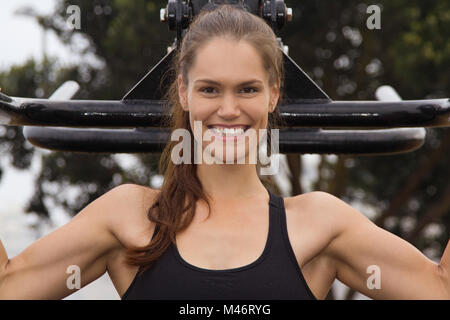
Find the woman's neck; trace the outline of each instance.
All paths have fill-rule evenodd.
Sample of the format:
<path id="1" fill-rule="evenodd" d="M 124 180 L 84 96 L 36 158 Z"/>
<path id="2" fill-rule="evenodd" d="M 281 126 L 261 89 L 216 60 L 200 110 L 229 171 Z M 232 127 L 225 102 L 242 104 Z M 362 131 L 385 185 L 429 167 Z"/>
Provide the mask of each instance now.
<path id="1" fill-rule="evenodd" d="M 211 197 L 213 201 L 222 202 L 248 198 L 259 195 L 263 192 L 265 192 L 265 188 L 257 174 L 256 165 L 230 164 L 216 164 L 212 165 L 204 164 L 197 164 L 197 174 L 207 194 Z"/>

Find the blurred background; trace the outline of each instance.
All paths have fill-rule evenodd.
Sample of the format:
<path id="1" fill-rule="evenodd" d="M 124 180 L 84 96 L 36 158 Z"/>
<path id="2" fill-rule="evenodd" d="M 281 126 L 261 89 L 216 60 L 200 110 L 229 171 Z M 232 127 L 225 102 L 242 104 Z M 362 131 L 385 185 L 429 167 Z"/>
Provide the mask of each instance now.
<path id="1" fill-rule="evenodd" d="M 18 0 L 1 2 L 0 19 L 0 88 L 9 96 L 48 98 L 65 80 L 76 80 L 82 87 L 74 99 L 91 99 L 110 100 L 119 99 L 165 55 L 175 36 L 159 18 L 160 8 L 167 6 L 167 1 L 125 0 Z M 446 0 L 337 1 L 285 0 L 287 6 L 293 8 L 293 19 L 278 35 L 289 48 L 289 55 L 333 100 L 375 100 L 374 91 L 381 85 L 392 85 L 404 100 L 450 97 L 450 2 Z M 328 192 L 342 199 L 360 211 L 379 226 L 410 242 L 432 260 L 438 262 L 450 235 L 450 128 L 427 129 L 427 140 L 421 149 L 407 154 L 383 156 L 350 156 L 299 154 L 280 155 L 282 173 L 265 181 L 275 192 L 286 197 L 317 190 Z M 24 139 L 21 127 L 0 126 L 0 236 L 10 257 L 17 255 L 34 241 L 67 222 L 92 201 L 119 184 L 134 183 L 159 188 L 163 179 L 158 173 L 159 154 L 82 154 L 48 151 L 34 147 Z M 65 299 L 119 299 L 108 276 L 104 276 Z M 369 299 L 336 281 L 327 299 Z M 381 7 L 381 30 L 368 30 L 366 7 L 375 3 Z M 78 31 L 67 28 L 67 8 L 77 4 L 81 10 L 81 27 Z"/>

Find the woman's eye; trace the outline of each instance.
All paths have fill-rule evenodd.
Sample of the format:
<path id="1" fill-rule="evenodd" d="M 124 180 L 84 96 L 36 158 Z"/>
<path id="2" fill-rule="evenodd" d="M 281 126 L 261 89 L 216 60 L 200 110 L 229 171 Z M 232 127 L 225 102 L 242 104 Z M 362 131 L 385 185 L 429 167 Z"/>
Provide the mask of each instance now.
<path id="1" fill-rule="evenodd" d="M 244 90 L 250 89 L 254 91 L 252 92 L 248 92 L 247 90 L 247 93 L 254 93 L 258 92 L 258 89 L 253 87 L 247 87 L 249 88 L 244 88 Z"/>
<path id="2" fill-rule="evenodd" d="M 200 92 L 210 94 L 208 93 L 213 93 L 215 92 L 210 90 L 215 90 L 215 88 L 211 87 L 205 87 L 200 89 Z M 247 91 L 244 93 L 254 93 L 258 92 L 258 89 L 253 87 L 248 87 L 243 89 L 243 90 Z M 249 90 L 253 90 L 254 91 L 249 91 Z"/>
<path id="3" fill-rule="evenodd" d="M 206 92 L 205 90 L 211 89 L 214 90 L 214 88 L 210 87 L 206 87 L 199 90 L 204 93 L 213 93 L 211 92 Z"/>

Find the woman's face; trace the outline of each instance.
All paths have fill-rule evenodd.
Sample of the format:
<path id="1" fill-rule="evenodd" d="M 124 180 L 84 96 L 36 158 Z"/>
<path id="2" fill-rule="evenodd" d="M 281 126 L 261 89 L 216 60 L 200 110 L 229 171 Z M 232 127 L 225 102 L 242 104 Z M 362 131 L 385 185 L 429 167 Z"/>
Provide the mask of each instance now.
<path id="1" fill-rule="evenodd" d="M 260 138 L 259 129 L 267 129 L 268 112 L 273 112 L 279 97 L 279 89 L 276 85 L 269 88 L 269 74 L 264 68 L 262 59 L 259 54 L 251 45 L 244 41 L 237 42 L 236 40 L 219 37 L 212 40 L 198 50 L 196 58 L 188 74 L 188 87 L 183 84 L 182 74 L 178 78 L 178 84 L 180 101 L 183 109 L 189 113 L 191 129 L 194 129 L 194 121 L 200 121 L 203 136 L 207 131 L 212 136 L 211 141 L 202 142 L 202 151 L 211 143 L 217 143 L 219 138 L 222 142 L 224 148 L 216 148 L 217 154 L 212 150 L 212 156 L 223 161 L 230 161 L 230 156 L 226 157 L 227 153 L 233 151 L 231 159 L 241 158 L 249 153 L 249 148 L 256 148 L 256 145 L 248 146 L 248 142 L 242 145 L 248 139 L 244 138 L 252 132 L 257 135 L 257 142 Z M 240 131 L 224 131 L 219 128 L 224 126 L 248 129 L 241 136 Z M 225 138 L 224 135 L 238 135 L 238 137 Z M 196 141 L 203 139 L 194 132 Z M 219 132 L 211 128 L 218 128 Z"/>

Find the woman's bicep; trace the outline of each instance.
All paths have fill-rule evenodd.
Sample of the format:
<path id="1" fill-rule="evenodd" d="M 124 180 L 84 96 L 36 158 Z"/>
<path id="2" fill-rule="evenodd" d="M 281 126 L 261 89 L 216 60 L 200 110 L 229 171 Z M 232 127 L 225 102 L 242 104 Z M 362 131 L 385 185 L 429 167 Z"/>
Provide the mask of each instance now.
<path id="1" fill-rule="evenodd" d="M 340 200 L 336 200 L 333 205 L 336 215 L 340 215 L 343 225 L 342 232 L 332 241 L 327 249 L 328 253 L 335 258 L 338 279 L 354 289 L 374 299 L 416 299 L 439 298 L 443 293 L 437 266 L 410 243 L 391 233 L 377 226 L 355 209 Z"/>
<path id="2" fill-rule="evenodd" d="M 36 241 L 15 257 L 10 259 L 6 268 L 6 274 L 0 288 L 0 298 L 13 299 L 61 299 L 75 292 L 78 284 L 82 287 L 97 279 L 106 272 L 108 252 L 120 245 L 108 226 L 108 219 L 114 215 L 116 211 L 121 209 L 117 194 L 124 188 L 120 185 L 92 202 L 76 215 L 71 221 Z"/>

